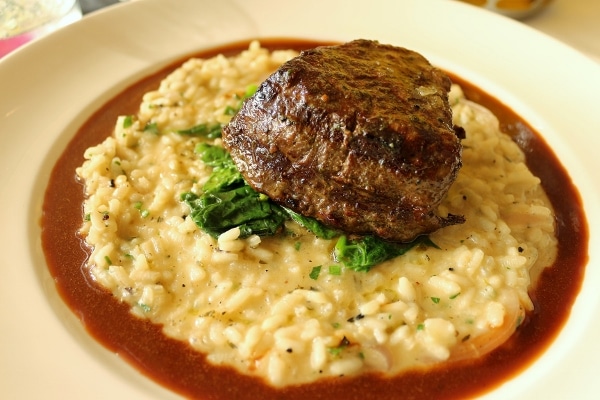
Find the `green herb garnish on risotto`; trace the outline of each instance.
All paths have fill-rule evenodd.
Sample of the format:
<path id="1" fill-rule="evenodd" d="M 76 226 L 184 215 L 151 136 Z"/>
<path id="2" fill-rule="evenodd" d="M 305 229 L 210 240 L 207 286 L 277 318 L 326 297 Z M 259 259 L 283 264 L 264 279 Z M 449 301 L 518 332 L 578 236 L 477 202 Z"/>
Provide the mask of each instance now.
<path id="1" fill-rule="evenodd" d="M 200 195 L 189 192 L 181 194 L 181 199 L 190 209 L 190 216 L 197 226 L 215 238 L 227 231 L 236 227 L 240 229 L 240 238 L 246 238 L 252 235 L 265 236 L 272 236 L 282 231 L 284 222 L 290 219 L 302 226 L 320 239 L 337 239 L 333 255 L 334 261 L 341 263 L 347 268 L 359 271 L 368 271 L 378 264 L 401 255 L 417 245 L 438 247 L 426 236 L 422 236 L 409 243 L 395 243 L 386 241 L 375 236 L 358 237 L 350 239 L 340 231 L 328 227 L 313 218 L 306 217 L 271 201 L 268 197 L 255 191 L 246 183 L 229 154 L 223 147 L 206 143 L 200 143 L 194 148 L 202 162 L 212 168 L 212 173 L 204 184 Z M 336 269 L 336 275 L 342 271 Z"/>

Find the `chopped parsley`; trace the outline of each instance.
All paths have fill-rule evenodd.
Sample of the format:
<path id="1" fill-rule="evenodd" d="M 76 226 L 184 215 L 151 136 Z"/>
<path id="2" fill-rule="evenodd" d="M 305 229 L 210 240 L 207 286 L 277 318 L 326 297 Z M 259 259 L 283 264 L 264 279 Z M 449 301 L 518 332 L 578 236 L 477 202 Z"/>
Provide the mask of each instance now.
<path id="1" fill-rule="evenodd" d="M 128 128 L 132 126 L 133 124 L 133 116 L 131 115 L 127 115 L 129 116 L 125 116 L 125 119 L 124 117 L 122 127 L 124 128 Z"/>
<path id="2" fill-rule="evenodd" d="M 339 265 L 332 265 L 330 266 L 329 267 L 329 274 L 332 275 L 341 275 L 342 269 Z"/>
<path id="3" fill-rule="evenodd" d="M 158 135 L 159 133 L 158 125 L 154 122 L 149 122 L 144 126 L 143 131 L 146 132 L 147 132 Z"/>
<path id="4" fill-rule="evenodd" d="M 322 266 L 318 265 L 320 266 L 317 266 L 313 267 L 309 275 L 310 278 L 314 280 L 317 280 L 320 274 Z"/>

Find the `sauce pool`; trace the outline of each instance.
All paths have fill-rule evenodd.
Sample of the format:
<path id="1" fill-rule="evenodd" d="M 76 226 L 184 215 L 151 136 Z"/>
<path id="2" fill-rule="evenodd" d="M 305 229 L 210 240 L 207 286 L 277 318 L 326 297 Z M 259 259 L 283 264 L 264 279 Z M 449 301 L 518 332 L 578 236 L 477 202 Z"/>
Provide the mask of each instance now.
<path id="1" fill-rule="evenodd" d="M 496 99 L 456 76 L 451 76 L 453 81 L 460 84 L 468 98 L 485 106 L 497 115 L 505 132 L 510 134 L 526 154 L 528 167 L 538 176 L 555 210 L 558 240 L 558 256 L 553 266 L 544 270 L 535 289 L 531 294 L 536 308 L 505 344 L 477 360 L 433 367 L 423 371 L 411 371 L 396 377 L 385 377 L 373 374 L 324 380 L 308 385 L 274 388 L 257 378 L 242 375 L 230 367 L 215 366 L 207 362 L 205 356 L 184 343 L 167 337 L 162 332 L 162 327 L 137 318 L 130 313 L 128 305 L 119 302 L 92 280 L 84 266 L 89 252 L 78 232 L 82 222 L 83 185 L 76 180 L 75 169 L 82 164 L 85 149 L 99 143 L 111 134 L 118 115 L 136 114 L 144 93 L 155 89 L 163 78 L 181 63 L 178 62 L 132 85 L 102 107 L 81 127 L 53 168 L 45 195 L 41 220 L 42 244 L 49 270 L 55 280 L 57 289 L 63 300 L 81 320 L 88 332 L 98 341 L 137 368 L 140 372 L 164 386 L 186 397 L 205 399 L 332 399 L 394 399 L 465 398 L 485 394 L 517 375 L 534 362 L 553 341 L 567 320 L 582 283 L 587 257 L 588 231 L 580 197 L 568 174 L 543 139 L 525 121 Z M 262 40 L 260 44 L 272 50 L 292 48 L 300 50 L 314 47 L 324 43 L 286 39 L 282 40 Z M 243 42 L 203 52 L 197 57 L 210 57 L 220 53 L 231 55 L 247 48 L 248 42 Z"/>

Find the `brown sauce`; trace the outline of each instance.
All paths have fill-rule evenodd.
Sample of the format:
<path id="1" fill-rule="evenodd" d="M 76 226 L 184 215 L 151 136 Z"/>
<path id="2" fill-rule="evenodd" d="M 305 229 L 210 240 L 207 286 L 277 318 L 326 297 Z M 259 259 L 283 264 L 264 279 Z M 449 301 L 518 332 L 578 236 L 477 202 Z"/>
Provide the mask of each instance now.
<path id="1" fill-rule="evenodd" d="M 206 399 L 328 399 L 333 398 L 354 399 L 377 399 L 464 398 L 484 394 L 517 375 L 535 361 L 553 341 L 565 323 L 581 286 L 587 259 L 588 231 L 580 197 L 560 162 L 543 140 L 527 123 L 502 103 L 454 75 L 453 80 L 462 85 L 467 97 L 488 107 L 500 118 L 504 130 L 512 135 L 527 154 L 529 168 L 540 178 L 556 211 L 559 243 L 558 256 L 554 266 L 543 271 L 537 288 L 532 293 L 535 309 L 506 344 L 478 360 L 452 365 L 444 365 L 423 371 L 415 371 L 391 378 L 369 375 L 331 379 L 304 386 L 275 389 L 258 379 L 242 375 L 230 368 L 211 365 L 188 345 L 164 336 L 159 326 L 132 316 L 127 305 L 120 303 L 91 280 L 84 268 L 88 251 L 77 232 L 82 222 L 83 186 L 75 179 L 75 168 L 82 164 L 84 149 L 100 142 L 111 133 L 118 115 L 136 113 L 143 93 L 156 88 L 158 84 L 178 63 L 134 84 L 103 106 L 83 125 L 54 166 L 45 196 L 41 221 L 43 246 L 48 266 L 61 296 L 94 338 L 132 364 L 142 373 L 164 386 L 187 397 Z M 309 48 L 322 43 L 284 39 L 261 42 L 270 48 Z M 246 47 L 248 43 L 240 43 L 205 52 L 198 56 L 209 57 L 218 53 L 233 54 Z"/>

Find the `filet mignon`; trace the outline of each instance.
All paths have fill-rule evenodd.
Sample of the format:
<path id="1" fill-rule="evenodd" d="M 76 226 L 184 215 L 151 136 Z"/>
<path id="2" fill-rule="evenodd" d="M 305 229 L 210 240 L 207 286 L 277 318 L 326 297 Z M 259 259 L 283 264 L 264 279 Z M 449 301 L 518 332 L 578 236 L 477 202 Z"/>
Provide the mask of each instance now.
<path id="1" fill-rule="evenodd" d="M 434 67 L 421 55 L 411 50 L 367 40 L 356 40 L 339 46 L 324 46 L 305 51 L 282 66 L 260 85 L 256 93 L 243 104 L 240 110 L 223 130 L 223 144 L 230 152 L 240 172 L 254 189 L 267 195 L 274 201 L 305 216 L 314 218 L 329 226 L 357 235 L 373 234 L 391 241 L 406 242 L 445 226 L 463 222 L 463 217 L 454 215 L 438 216 L 437 208 L 453 182 L 461 165 L 461 128 L 453 126 L 448 96 L 451 81 L 442 71 Z"/>

